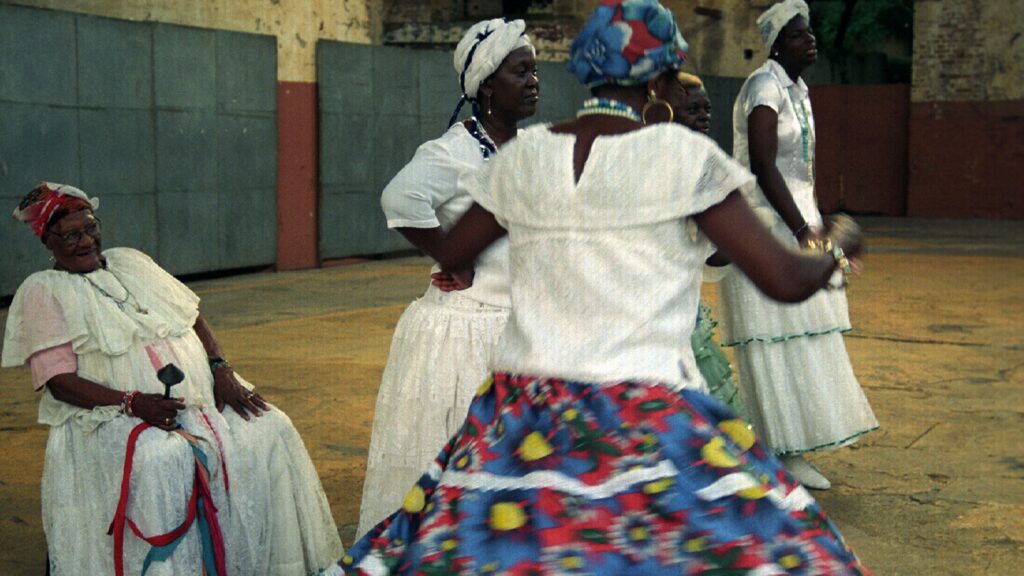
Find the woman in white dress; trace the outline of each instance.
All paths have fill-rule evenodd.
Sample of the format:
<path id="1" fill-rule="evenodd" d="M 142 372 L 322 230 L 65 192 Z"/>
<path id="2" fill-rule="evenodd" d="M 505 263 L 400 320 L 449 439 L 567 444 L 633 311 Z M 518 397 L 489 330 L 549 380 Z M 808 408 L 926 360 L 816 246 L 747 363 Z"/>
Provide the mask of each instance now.
<path id="1" fill-rule="evenodd" d="M 845 295 L 838 281 L 800 304 L 781 304 L 766 297 L 745 275 L 733 272 L 721 284 L 723 345 L 735 347 L 743 400 L 757 432 L 798 480 L 810 488 L 827 489 L 831 483 L 802 456 L 806 453 L 848 445 L 879 426 L 855 376 L 841 334 L 851 329 Z M 807 87 L 799 73 L 815 61 L 817 53 L 807 5 L 801 0 L 787 0 L 772 6 L 757 22 L 770 58 L 745 81 L 734 106 L 734 157 L 757 176 L 757 185 L 744 188 L 748 202 L 778 240 L 794 247 L 819 245 L 824 240 L 821 216 L 817 208 L 814 187 L 814 127 Z"/>
<path id="2" fill-rule="evenodd" d="M 323 489 L 298 433 L 286 415 L 262 400 L 231 368 L 198 309 L 199 297 L 140 252 L 126 247 L 101 251 L 101 224 L 93 213 L 99 202 L 72 186 L 43 183 L 27 195 L 15 212 L 51 250 L 56 267 L 30 275 L 15 294 L 8 316 L 2 358 L 3 367 L 29 365 L 40 399 L 39 422 L 50 426 L 42 484 L 42 519 L 48 545 L 50 574 L 57 575 L 145 573 L 150 576 L 304 575 L 317 573 L 343 550 Z M 164 381 L 176 381 L 168 397 Z"/>
<path id="3" fill-rule="evenodd" d="M 757 575 L 808 574 L 841 576 L 868 575 L 803 486 L 794 482 L 733 413 L 705 393 L 688 340 L 695 323 L 702 270 L 714 244 L 771 296 L 795 302 L 813 293 L 860 248 L 860 231 L 846 218 L 830 226 L 833 252 L 791 250 L 774 241 L 735 189 L 754 178 L 706 137 L 673 123 L 657 123 L 682 87 L 674 77 L 686 46 L 670 13 L 654 0 L 603 0 L 572 45 L 570 69 L 595 92 L 571 121 L 525 129 L 480 173 L 480 184 L 471 189 L 475 201 L 436 253 L 444 269 L 460 269 L 507 232 L 513 305 L 491 378 L 481 386 L 460 429 L 409 492 L 403 507 L 364 536 L 329 574 L 530 574 Z"/>
<path id="4" fill-rule="evenodd" d="M 447 275 L 434 268 L 435 285 L 407 308 L 398 322 L 378 394 L 361 504 L 358 534 L 364 533 L 401 505 L 404 494 L 463 420 L 474 392 L 488 374 L 488 364 L 509 314 L 507 243 L 499 242 L 479 256 L 472 273 L 472 287 L 459 291 L 442 291 L 465 281 L 460 274 Z M 516 135 L 517 123 L 535 114 L 539 91 L 534 51 L 521 20 L 510 22 L 497 19 L 479 22 L 468 30 L 454 52 L 454 62 L 464 99 L 472 104 L 472 117 L 457 123 L 458 107 L 445 134 L 420 146 L 412 160 L 396 175 L 383 192 L 382 205 L 389 225 L 430 256 L 445 233 L 473 203 L 466 190 L 470 178 L 498 148 Z"/>

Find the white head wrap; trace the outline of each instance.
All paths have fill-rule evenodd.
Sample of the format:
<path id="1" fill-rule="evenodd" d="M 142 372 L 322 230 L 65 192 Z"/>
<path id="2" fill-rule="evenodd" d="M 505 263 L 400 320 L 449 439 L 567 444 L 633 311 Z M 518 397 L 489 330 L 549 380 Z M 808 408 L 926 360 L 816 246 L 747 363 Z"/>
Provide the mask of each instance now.
<path id="1" fill-rule="evenodd" d="M 536 53 L 525 31 L 525 23 L 522 19 L 509 22 L 499 18 L 479 22 L 468 29 L 456 47 L 454 55 L 454 64 L 456 72 L 460 75 L 460 88 L 467 99 L 475 99 L 481 83 L 495 72 L 509 53 L 523 47 L 528 47 Z"/>
<path id="2" fill-rule="evenodd" d="M 810 9 L 804 0 L 784 0 L 773 5 L 757 19 L 757 25 L 765 47 L 770 51 L 781 29 L 796 16 L 802 16 L 809 21 L 810 17 Z"/>

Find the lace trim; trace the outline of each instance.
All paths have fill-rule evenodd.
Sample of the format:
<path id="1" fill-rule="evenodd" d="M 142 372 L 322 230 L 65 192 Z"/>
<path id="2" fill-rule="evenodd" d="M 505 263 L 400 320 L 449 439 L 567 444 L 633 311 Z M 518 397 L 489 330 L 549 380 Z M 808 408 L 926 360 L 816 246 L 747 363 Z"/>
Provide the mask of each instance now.
<path id="1" fill-rule="evenodd" d="M 838 448 L 850 443 L 856 439 L 871 432 L 878 430 L 881 426 L 874 426 L 874 427 L 858 432 L 841 440 L 821 445 L 806 449 L 790 450 L 775 452 L 776 456 L 784 456 L 800 454 L 832 448 Z"/>
<path id="2" fill-rule="evenodd" d="M 731 342 L 722 342 L 721 347 L 727 347 L 744 346 L 754 342 L 763 343 L 779 343 L 806 337 L 812 337 L 826 335 L 836 333 L 844 334 L 852 331 L 852 328 L 844 328 L 838 327 L 821 331 L 809 332 L 784 336 L 764 337 L 754 337 L 739 341 Z"/>
<path id="3" fill-rule="evenodd" d="M 447 471 L 441 479 L 440 485 L 453 486 L 472 490 L 493 491 L 553 488 L 561 492 L 591 499 L 609 498 L 636 484 L 653 481 L 661 478 L 679 475 L 679 471 L 670 460 L 662 460 L 657 466 L 629 471 L 598 485 L 588 485 L 578 480 L 553 471 L 541 471 L 533 472 L 521 477 L 506 477 L 484 472 L 469 473 L 453 471 Z"/>

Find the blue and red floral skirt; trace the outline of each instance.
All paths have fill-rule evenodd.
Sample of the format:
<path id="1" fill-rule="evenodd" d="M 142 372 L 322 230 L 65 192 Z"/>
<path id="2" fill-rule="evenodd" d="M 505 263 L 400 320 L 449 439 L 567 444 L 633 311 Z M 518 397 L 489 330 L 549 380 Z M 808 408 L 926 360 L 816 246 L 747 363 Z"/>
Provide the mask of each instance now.
<path id="1" fill-rule="evenodd" d="M 383 521 L 354 545 L 338 565 L 349 574 L 484 574 L 523 575 L 588 574 L 679 575 L 868 574 L 808 492 L 786 475 L 778 461 L 757 442 L 747 426 L 716 401 L 698 392 L 676 392 L 662 386 L 627 382 L 602 386 L 497 373 L 480 388 L 463 426 L 405 498 L 404 508 Z"/>

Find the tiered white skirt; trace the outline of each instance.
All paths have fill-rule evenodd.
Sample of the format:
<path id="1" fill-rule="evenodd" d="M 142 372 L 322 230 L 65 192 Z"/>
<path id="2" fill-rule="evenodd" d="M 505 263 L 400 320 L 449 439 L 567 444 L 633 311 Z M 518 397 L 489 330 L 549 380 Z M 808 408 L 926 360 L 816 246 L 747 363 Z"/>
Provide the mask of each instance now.
<path id="1" fill-rule="evenodd" d="M 721 281 L 721 310 L 719 316 L 723 346 L 734 347 L 742 399 L 752 423 L 761 439 L 777 454 L 784 455 L 839 447 L 851 443 L 860 436 L 877 428 L 878 423 L 855 375 L 841 333 L 851 330 L 845 293 L 842 289 L 823 289 L 801 304 L 783 304 L 769 299 L 741 272 L 734 270 Z M 796 241 L 785 227 L 775 226 L 772 233 L 782 241 L 796 245 Z"/>

